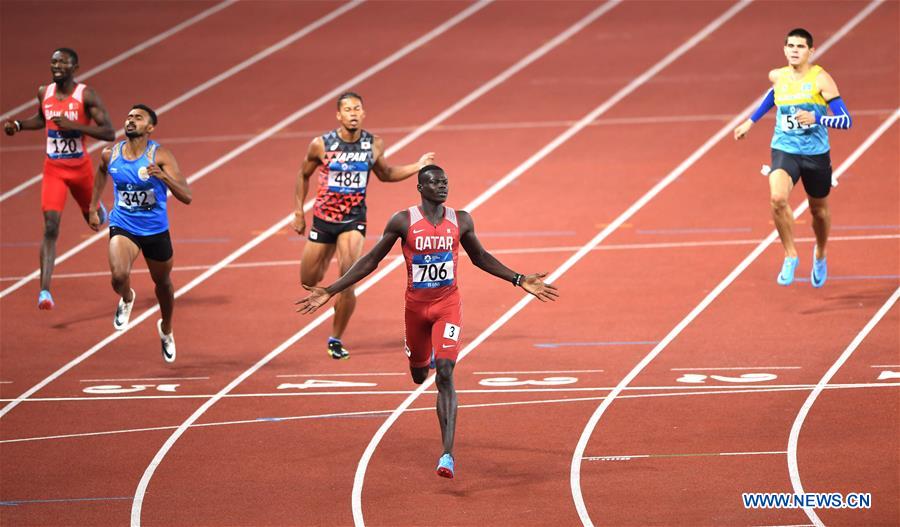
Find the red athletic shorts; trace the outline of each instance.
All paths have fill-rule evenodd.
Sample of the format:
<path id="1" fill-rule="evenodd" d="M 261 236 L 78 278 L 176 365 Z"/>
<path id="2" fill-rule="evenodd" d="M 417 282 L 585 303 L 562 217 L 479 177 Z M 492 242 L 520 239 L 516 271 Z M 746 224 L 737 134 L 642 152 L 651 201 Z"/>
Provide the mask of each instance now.
<path id="1" fill-rule="evenodd" d="M 44 162 L 41 197 L 42 211 L 62 211 L 66 201 L 67 190 L 71 192 L 84 214 L 88 212 L 92 196 L 94 175 L 91 161 L 89 157 L 83 164 L 74 166 L 52 164 L 47 158 Z"/>
<path id="2" fill-rule="evenodd" d="M 435 359 L 448 359 L 455 362 L 458 355 L 461 329 L 462 311 L 459 293 L 457 292 L 436 302 L 414 302 L 407 299 L 405 312 L 406 350 L 411 367 L 417 368 L 428 366 L 433 348 Z"/>

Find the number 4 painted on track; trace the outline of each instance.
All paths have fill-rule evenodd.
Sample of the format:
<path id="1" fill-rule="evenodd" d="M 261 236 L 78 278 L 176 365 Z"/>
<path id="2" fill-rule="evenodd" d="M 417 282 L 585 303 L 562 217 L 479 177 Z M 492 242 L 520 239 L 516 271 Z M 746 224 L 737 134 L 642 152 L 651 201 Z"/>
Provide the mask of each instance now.
<path id="1" fill-rule="evenodd" d="M 715 375 L 708 376 L 703 374 L 685 374 L 678 378 L 676 382 L 689 383 L 705 383 L 706 379 L 710 379 L 723 382 L 736 383 L 761 382 L 770 381 L 776 379 L 778 375 L 767 373 L 749 373 L 743 374 L 738 377 L 734 377 Z"/>
<path id="2" fill-rule="evenodd" d="M 157 391 L 174 393 L 179 384 L 162 384 L 158 385 L 150 384 L 142 384 L 140 385 L 131 385 L 131 387 L 124 387 L 120 385 L 101 385 L 88 387 L 83 390 L 85 393 L 102 395 L 121 394 L 140 392 L 155 387 Z"/>

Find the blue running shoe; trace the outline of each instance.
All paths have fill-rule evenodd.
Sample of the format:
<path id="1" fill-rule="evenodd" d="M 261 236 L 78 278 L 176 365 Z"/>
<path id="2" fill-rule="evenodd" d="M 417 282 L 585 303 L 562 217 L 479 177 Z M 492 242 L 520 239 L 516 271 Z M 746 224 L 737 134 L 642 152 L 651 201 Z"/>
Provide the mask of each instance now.
<path id="1" fill-rule="evenodd" d="M 813 264 L 810 281 L 813 287 L 820 288 L 824 285 L 827 278 L 827 265 L 826 258 L 817 259 L 814 251 L 813 260 Z"/>
<path id="2" fill-rule="evenodd" d="M 785 257 L 781 271 L 777 278 L 777 282 L 779 285 L 786 286 L 790 285 L 794 280 L 795 271 L 799 261 L 799 257 Z"/>
<path id="3" fill-rule="evenodd" d="M 438 476 L 444 477 L 449 479 L 453 479 L 454 475 L 454 460 L 451 454 L 446 453 L 441 456 L 436 471 Z"/>
<path id="4" fill-rule="evenodd" d="M 41 290 L 39 294 L 38 305 L 39 310 L 52 310 L 55 304 L 49 291 L 47 290 Z"/>
<path id="5" fill-rule="evenodd" d="M 343 347 L 341 340 L 330 337 L 328 341 L 327 347 L 327 351 L 330 356 L 336 360 L 345 360 L 349 359 L 349 350 Z"/>
<path id="6" fill-rule="evenodd" d="M 429 366 L 430 369 L 434 369 L 436 368 L 434 351 L 433 349 L 432 351 Z"/>

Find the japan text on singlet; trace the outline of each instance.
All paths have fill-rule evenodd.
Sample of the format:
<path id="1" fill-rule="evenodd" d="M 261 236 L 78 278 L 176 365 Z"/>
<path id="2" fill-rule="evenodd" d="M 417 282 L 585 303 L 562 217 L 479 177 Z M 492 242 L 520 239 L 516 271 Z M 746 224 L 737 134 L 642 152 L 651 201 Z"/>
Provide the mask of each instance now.
<path id="1" fill-rule="evenodd" d="M 113 147 L 107 171 L 114 183 L 114 205 L 110 213 L 110 226 L 119 227 L 137 236 L 148 236 L 168 231 L 167 205 L 167 187 L 163 181 L 148 174 L 147 166 L 154 163 L 159 144 L 154 141 L 149 141 L 146 150 L 135 160 L 127 160 L 122 153 L 127 141 L 122 141 Z"/>
<path id="2" fill-rule="evenodd" d="M 356 221 L 366 222 L 366 209 L 365 196 L 370 172 L 374 163 L 373 152 L 373 136 L 365 130 L 361 131 L 360 138 L 355 142 L 344 142 L 336 130 L 322 136 L 325 152 L 324 161 L 318 172 L 318 190 L 314 208 L 314 215 L 322 220 L 333 223 L 344 223 Z"/>
<path id="3" fill-rule="evenodd" d="M 446 206 L 444 216 L 437 225 L 432 225 L 424 216 L 420 206 L 409 207 L 410 223 L 402 248 L 407 268 L 408 284 L 406 296 L 407 300 L 420 301 L 433 301 L 444 297 L 457 291 L 457 270 L 459 239 L 459 229 L 456 211 Z"/>
<path id="4" fill-rule="evenodd" d="M 90 123 L 90 117 L 87 112 L 83 101 L 86 84 L 77 84 L 72 94 L 61 100 L 57 98 L 57 87 L 54 82 L 47 86 L 42 103 L 42 111 L 45 119 L 46 137 L 46 156 L 51 163 L 62 166 L 79 166 L 89 161 L 89 156 L 85 155 L 86 150 L 85 139 L 82 132 L 70 130 L 61 130 L 51 119 L 55 117 L 63 117 L 69 120 L 85 125 Z"/>
<path id="5" fill-rule="evenodd" d="M 830 150 L 828 131 L 824 126 L 817 124 L 804 125 L 797 122 L 795 115 L 798 110 L 810 111 L 818 115 L 827 115 L 826 103 L 817 85 L 817 78 L 824 70 L 817 65 L 812 67 L 799 79 L 794 79 L 791 67 L 785 67 L 778 70 L 777 78 L 774 84 L 774 98 L 777 108 L 775 129 L 770 148 L 797 155 L 813 155 L 824 154 Z"/>

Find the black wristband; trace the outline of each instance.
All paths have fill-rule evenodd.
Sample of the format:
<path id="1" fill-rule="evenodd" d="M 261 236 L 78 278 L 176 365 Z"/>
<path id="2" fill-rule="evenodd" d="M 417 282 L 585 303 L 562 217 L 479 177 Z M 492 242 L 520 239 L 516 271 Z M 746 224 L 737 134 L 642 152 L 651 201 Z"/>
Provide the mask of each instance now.
<path id="1" fill-rule="evenodd" d="M 516 273 L 512 281 L 514 287 L 519 287 L 523 278 L 523 274 Z"/>
<path id="2" fill-rule="evenodd" d="M 13 121 L 14 125 L 14 126 L 17 132 L 20 131 L 21 131 L 21 125 L 20 121 L 16 120 Z"/>

